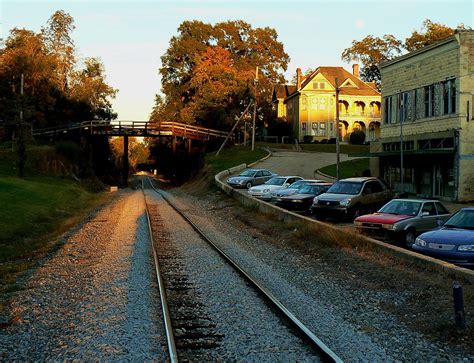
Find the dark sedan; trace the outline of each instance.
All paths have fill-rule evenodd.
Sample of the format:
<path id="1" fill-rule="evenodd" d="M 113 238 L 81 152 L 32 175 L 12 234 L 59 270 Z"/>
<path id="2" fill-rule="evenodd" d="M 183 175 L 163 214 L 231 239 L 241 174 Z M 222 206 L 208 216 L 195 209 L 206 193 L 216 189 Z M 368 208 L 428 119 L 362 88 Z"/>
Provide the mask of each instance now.
<path id="1" fill-rule="evenodd" d="M 308 184 L 303 187 L 295 194 L 278 198 L 275 200 L 275 204 L 285 209 L 303 212 L 310 212 L 311 206 L 313 202 L 314 197 L 324 193 L 331 187 L 332 183 L 316 183 L 312 184 Z"/>
<path id="2" fill-rule="evenodd" d="M 421 234 L 416 240 L 413 249 L 418 252 L 461 266 L 474 267 L 474 207 L 463 208 L 446 221 L 446 223 L 439 229 Z"/>

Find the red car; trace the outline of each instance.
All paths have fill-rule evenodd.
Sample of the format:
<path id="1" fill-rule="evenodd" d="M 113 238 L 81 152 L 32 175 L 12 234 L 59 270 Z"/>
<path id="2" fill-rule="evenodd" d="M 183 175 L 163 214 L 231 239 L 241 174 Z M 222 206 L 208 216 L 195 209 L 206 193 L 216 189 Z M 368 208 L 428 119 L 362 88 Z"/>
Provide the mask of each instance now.
<path id="1" fill-rule="evenodd" d="M 382 240 L 401 241 L 408 247 L 412 247 L 415 242 L 417 235 L 435 229 L 449 218 L 450 213 L 438 200 L 404 199 L 394 199 L 385 205 L 376 213 L 361 216 L 355 219 L 354 223 L 359 231 Z"/>

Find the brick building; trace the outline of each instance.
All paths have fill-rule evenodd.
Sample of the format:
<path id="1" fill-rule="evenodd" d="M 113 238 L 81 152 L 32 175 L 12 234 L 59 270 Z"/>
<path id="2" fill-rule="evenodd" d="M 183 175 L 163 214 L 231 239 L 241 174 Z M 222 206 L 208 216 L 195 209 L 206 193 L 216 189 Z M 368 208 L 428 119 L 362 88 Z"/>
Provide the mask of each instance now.
<path id="1" fill-rule="evenodd" d="M 473 104 L 474 74 L 474 32 L 470 30 L 458 30 L 453 36 L 387 62 L 381 64 L 383 117 L 379 142 L 371 144 L 371 154 L 379 158 L 371 158 L 371 167 L 373 175 L 380 175 L 396 190 L 401 191 L 401 132 L 403 136 L 404 191 L 424 197 L 437 197 L 441 199 L 456 201 L 474 201 L 474 109 Z"/>

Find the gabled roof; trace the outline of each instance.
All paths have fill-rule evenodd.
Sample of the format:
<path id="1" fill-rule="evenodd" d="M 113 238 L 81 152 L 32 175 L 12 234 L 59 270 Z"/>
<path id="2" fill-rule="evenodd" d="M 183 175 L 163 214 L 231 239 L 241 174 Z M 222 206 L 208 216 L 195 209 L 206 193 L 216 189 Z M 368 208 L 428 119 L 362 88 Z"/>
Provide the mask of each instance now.
<path id="1" fill-rule="evenodd" d="M 335 88 L 336 86 L 336 79 L 337 77 L 340 86 L 344 82 L 349 79 L 356 87 L 342 87 L 340 91 L 340 95 L 347 95 L 376 96 L 380 96 L 380 92 L 378 92 L 375 88 L 356 77 L 351 73 L 347 71 L 342 67 L 322 66 L 324 67 L 319 67 L 308 76 L 301 85 L 302 90 L 306 85 L 310 83 L 313 78 L 318 74 L 320 74 L 326 78 L 331 85 Z"/>

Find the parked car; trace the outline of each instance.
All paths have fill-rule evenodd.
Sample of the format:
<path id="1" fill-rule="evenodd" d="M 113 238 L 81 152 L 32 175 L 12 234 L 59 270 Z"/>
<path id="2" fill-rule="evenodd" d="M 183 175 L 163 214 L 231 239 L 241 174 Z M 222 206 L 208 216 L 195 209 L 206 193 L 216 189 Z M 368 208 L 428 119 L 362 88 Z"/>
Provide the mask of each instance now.
<path id="1" fill-rule="evenodd" d="M 393 198 L 393 194 L 389 187 L 380 179 L 373 177 L 358 177 L 356 178 L 350 178 L 341 180 L 332 185 L 327 192 L 319 196 L 315 197 L 312 206 L 312 211 L 317 218 L 350 218 L 351 220 L 365 213 L 375 210 Z"/>
<path id="2" fill-rule="evenodd" d="M 379 211 L 373 214 L 364 215 L 359 217 L 354 220 L 357 230 L 382 240 L 397 241 L 402 241 L 407 247 L 411 248 L 415 242 L 415 239 L 417 235 L 439 227 L 439 222 L 444 222 L 450 217 L 450 213 L 444 205 L 438 201 L 434 200 L 408 199 L 393 199 L 382 207 Z"/>
<path id="3" fill-rule="evenodd" d="M 461 266 L 470 267 L 474 267 L 474 207 L 468 207 L 460 210 L 447 220 L 443 226 L 439 229 L 421 234 L 416 240 L 413 249 L 418 252 Z"/>
<path id="4" fill-rule="evenodd" d="M 248 189 L 255 185 L 259 185 L 264 183 L 276 175 L 268 170 L 264 169 L 248 169 L 239 174 L 238 176 L 230 177 L 227 179 L 227 183 L 231 186 L 235 188 L 246 188 Z"/>
<path id="5" fill-rule="evenodd" d="M 311 183 L 307 184 L 300 189 L 299 189 L 297 193 L 288 196 L 280 197 L 275 201 L 275 204 L 285 209 L 298 211 L 305 212 L 311 212 L 311 207 L 314 197 L 323 193 L 327 191 L 331 187 L 332 183 L 324 183 Z"/>
<path id="6" fill-rule="evenodd" d="M 278 189 L 287 188 L 296 181 L 303 179 L 298 176 L 275 176 L 270 179 L 263 184 L 256 186 L 251 187 L 248 191 L 249 195 L 264 200 L 271 200 L 272 198 L 271 192 Z"/>
<path id="7" fill-rule="evenodd" d="M 304 179 L 302 180 L 296 181 L 287 188 L 282 188 L 271 192 L 272 196 L 272 201 L 274 202 L 278 201 L 278 199 L 284 196 L 287 196 L 292 195 L 297 193 L 299 189 L 300 189 L 306 185 L 312 183 L 320 183 L 325 182 L 322 180 L 308 179 Z"/>

